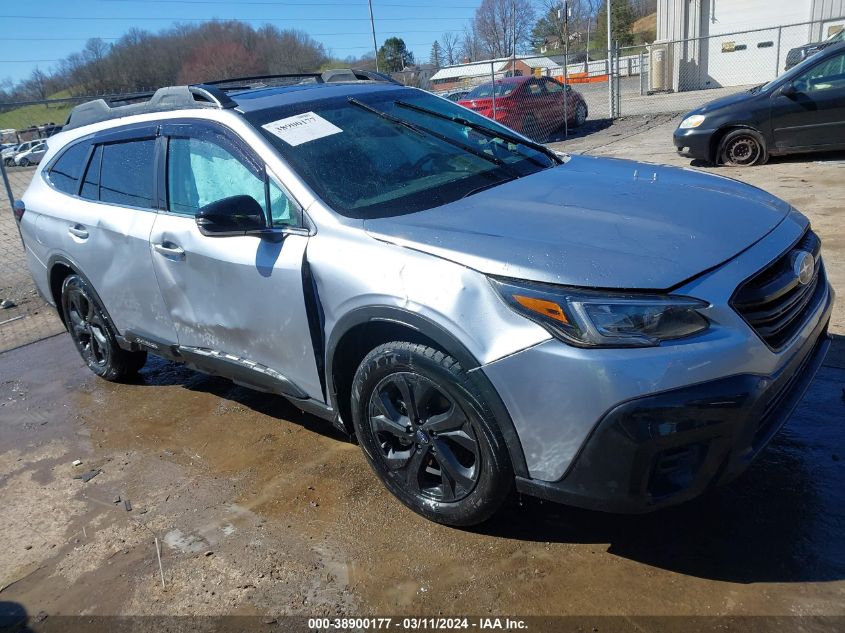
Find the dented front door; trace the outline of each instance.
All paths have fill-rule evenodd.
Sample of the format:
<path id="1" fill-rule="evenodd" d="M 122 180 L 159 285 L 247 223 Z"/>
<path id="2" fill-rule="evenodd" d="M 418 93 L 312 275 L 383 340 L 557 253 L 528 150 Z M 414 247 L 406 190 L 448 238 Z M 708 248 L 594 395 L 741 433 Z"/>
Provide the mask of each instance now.
<path id="1" fill-rule="evenodd" d="M 252 195 L 263 207 L 272 206 L 274 219 L 279 222 L 296 222 L 296 217 L 284 217 L 287 202 L 279 186 L 274 186 L 269 196 L 265 188 L 267 181 L 264 166 L 223 131 L 205 127 L 169 125 L 165 133 L 169 136 L 167 154 L 167 212 L 158 213 L 150 238 L 155 270 L 162 293 L 171 315 L 180 346 L 229 356 L 248 366 L 258 364 L 282 375 L 312 397 L 323 400 L 309 328 L 303 289 L 302 265 L 308 239 L 307 235 L 288 235 L 277 241 L 254 236 L 210 237 L 201 233 L 194 218 L 197 209 L 215 200 L 234 195 Z"/>

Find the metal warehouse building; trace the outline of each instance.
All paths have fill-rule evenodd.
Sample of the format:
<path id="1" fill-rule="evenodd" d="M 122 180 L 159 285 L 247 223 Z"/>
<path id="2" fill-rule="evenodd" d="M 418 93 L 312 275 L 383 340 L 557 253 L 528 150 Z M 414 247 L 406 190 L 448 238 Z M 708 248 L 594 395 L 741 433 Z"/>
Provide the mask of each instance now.
<path id="1" fill-rule="evenodd" d="M 689 90 L 760 83 L 772 79 L 783 72 L 787 53 L 792 48 L 825 39 L 845 27 L 845 0 L 657 0 L 657 47 L 663 44 L 668 73 L 665 88 L 673 90 Z"/>

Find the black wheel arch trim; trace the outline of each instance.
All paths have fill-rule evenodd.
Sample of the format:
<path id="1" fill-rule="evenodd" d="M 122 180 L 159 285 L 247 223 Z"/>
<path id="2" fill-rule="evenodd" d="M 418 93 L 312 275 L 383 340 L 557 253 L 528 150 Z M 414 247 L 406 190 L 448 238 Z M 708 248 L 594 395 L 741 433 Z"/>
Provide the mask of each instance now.
<path id="1" fill-rule="evenodd" d="M 116 325 L 110 316 L 106 307 L 93 284 L 76 263 L 66 256 L 57 254 L 50 257 L 47 264 L 48 276 L 48 282 L 52 294 L 52 281 L 53 269 L 59 264 L 71 269 L 72 273 L 80 277 L 85 283 L 99 305 L 105 317 L 119 341 L 122 339 L 119 331 Z M 60 318 L 65 325 L 64 315 L 61 305 L 61 296 L 53 298 L 55 302 L 55 306 L 59 314 Z"/>
<path id="2" fill-rule="evenodd" d="M 335 384 L 333 363 L 339 343 L 345 335 L 355 327 L 368 323 L 380 321 L 405 326 L 430 339 L 445 352 L 456 359 L 467 372 L 472 372 L 475 377 L 486 403 L 495 417 L 507 447 L 515 475 L 529 478 L 528 470 L 520 440 L 513 422 L 508 411 L 492 383 L 481 368 L 481 364 L 465 346 L 442 326 L 427 317 L 405 309 L 393 306 L 361 307 L 351 311 L 339 319 L 333 328 L 328 340 L 326 351 L 326 381 L 332 409 L 340 411 Z M 335 424 L 344 432 L 352 434 L 351 421 L 340 420 L 339 413 Z"/>

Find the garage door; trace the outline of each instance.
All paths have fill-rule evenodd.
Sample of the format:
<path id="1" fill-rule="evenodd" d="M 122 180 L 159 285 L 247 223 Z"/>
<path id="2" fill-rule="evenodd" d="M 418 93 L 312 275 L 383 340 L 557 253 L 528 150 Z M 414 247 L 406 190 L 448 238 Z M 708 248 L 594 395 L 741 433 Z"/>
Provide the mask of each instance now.
<path id="1" fill-rule="evenodd" d="M 711 36 L 708 41 L 706 58 L 709 87 L 758 84 L 772 79 L 783 71 L 785 56 L 790 48 L 807 43 L 809 36 L 809 26 L 778 28 L 783 25 L 807 22 L 811 14 L 811 0 L 791 0 L 787 2 L 772 2 L 768 0 L 710 0 L 710 16 L 703 16 L 707 21 L 705 27 Z M 745 33 L 736 33 L 752 29 L 766 29 Z"/>

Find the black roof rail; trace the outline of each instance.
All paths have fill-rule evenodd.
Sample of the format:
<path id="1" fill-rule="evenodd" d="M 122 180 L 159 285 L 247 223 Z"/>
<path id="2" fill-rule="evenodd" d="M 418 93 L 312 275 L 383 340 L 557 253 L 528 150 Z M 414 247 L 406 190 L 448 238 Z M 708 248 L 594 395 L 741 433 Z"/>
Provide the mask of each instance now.
<path id="1" fill-rule="evenodd" d="M 310 80 L 316 83 L 323 83 L 345 81 L 382 81 L 394 83 L 399 83 L 388 75 L 368 70 L 345 68 L 327 70 L 322 73 L 300 73 L 265 75 L 230 78 L 206 82 L 202 85 L 211 86 L 216 86 L 225 91 L 246 90 L 267 87 L 280 87 L 300 84 Z"/>
<path id="2" fill-rule="evenodd" d="M 181 109 L 214 107 L 224 109 L 234 108 L 237 104 L 216 86 L 200 85 L 167 87 L 158 89 L 153 93 L 140 93 L 110 97 L 108 101 L 101 98 L 78 105 L 72 110 L 64 127 L 67 130 L 103 121 L 132 115 Z M 120 102 L 124 105 L 112 105 Z"/>
<path id="3" fill-rule="evenodd" d="M 319 84 L 342 81 L 382 81 L 400 84 L 387 75 L 373 71 L 356 69 L 335 69 L 320 73 L 306 73 L 265 75 L 225 79 L 184 86 L 163 87 L 153 92 L 142 92 L 123 95 L 115 95 L 86 102 L 73 108 L 63 129 L 67 130 L 103 121 L 132 115 L 181 109 L 213 107 L 223 109 L 234 109 L 238 104 L 227 95 L 227 91 L 246 90 L 271 86 L 275 83 L 280 87 L 297 85 L 309 80 Z"/>
<path id="4" fill-rule="evenodd" d="M 263 75 L 229 78 L 212 81 L 203 82 L 203 86 L 215 86 L 222 90 L 247 90 L 252 88 L 265 87 L 276 84 L 287 85 L 293 85 L 298 83 L 302 83 L 302 80 L 312 79 L 315 83 L 323 83 L 323 79 L 321 73 L 293 73 L 291 74 L 283 74 Z M 300 80 L 298 81 L 283 81 L 285 80 Z"/>

